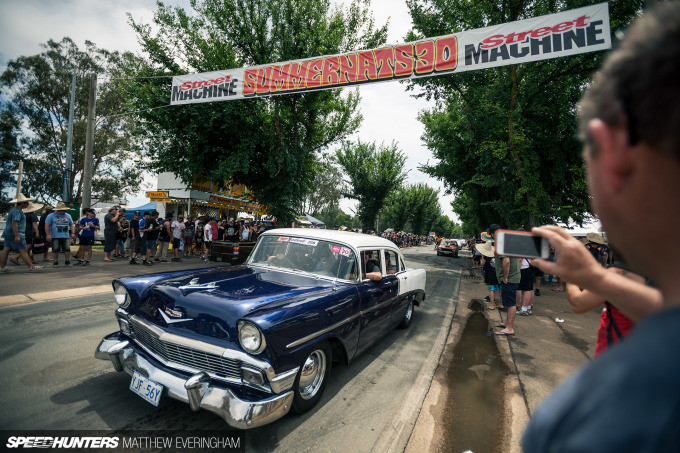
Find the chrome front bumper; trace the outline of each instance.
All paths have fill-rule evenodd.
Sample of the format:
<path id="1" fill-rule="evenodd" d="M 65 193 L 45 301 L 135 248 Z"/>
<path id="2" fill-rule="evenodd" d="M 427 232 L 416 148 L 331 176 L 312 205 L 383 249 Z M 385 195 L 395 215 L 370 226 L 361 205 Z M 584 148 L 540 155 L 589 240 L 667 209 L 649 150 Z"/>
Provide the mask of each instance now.
<path id="1" fill-rule="evenodd" d="M 105 337 L 100 343 L 95 352 L 95 358 L 111 361 L 116 371 L 124 371 L 131 376 L 136 371 L 151 380 L 164 386 L 164 394 L 189 404 L 193 411 L 204 409 L 219 415 L 232 427 L 240 429 L 249 429 L 270 423 L 286 415 L 291 407 L 294 393 L 290 390 L 278 395 L 258 401 L 247 401 L 239 399 L 230 389 L 215 385 L 207 373 L 199 372 L 186 379 L 182 376 L 161 369 L 140 354 L 136 352 L 129 341 L 116 332 Z"/>

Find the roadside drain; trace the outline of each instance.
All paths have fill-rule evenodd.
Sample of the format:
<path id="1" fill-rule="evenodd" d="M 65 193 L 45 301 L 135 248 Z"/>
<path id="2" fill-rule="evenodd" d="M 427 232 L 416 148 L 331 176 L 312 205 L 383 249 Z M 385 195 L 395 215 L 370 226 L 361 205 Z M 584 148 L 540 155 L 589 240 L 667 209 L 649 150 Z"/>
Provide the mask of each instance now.
<path id="1" fill-rule="evenodd" d="M 444 419 L 444 436 L 441 450 L 454 453 L 470 451 L 474 453 L 491 452 L 501 452 L 505 450 L 500 443 L 502 435 L 504 404 L 503 379 L 509 370 L 502 360 L 494 338 L 488 335 L 489 322 L 483 313 L 481 302 L 473 301 L 468 308 L 477 311 L 469 317 L 458 342 L 453 350 L 453 357 L 446 374 L 449 392 Z"/>

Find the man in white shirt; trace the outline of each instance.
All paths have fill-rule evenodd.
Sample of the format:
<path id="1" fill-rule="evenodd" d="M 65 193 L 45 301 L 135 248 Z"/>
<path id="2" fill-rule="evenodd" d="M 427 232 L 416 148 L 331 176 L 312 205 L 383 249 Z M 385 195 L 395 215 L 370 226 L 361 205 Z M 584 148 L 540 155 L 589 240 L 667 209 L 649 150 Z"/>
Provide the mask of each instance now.
<path id="1" fill-rule="evenodd" d="M 214 217 L 211 217 L 204 227 L 204 242 L 206 249 L 205 255 L 202 257 L 205 263 L 207 263 L 210 254 L 210 250 L 211 244 L 213 240 L 213 231 L 212 226 L 216 220 Z"/>
<path id="2" fill-rule="evenodd" d="M 173 257 L 170 261 L 177 262 L 182 262 L 179 256 L 180 248 L 180 243 L 181 243 L 185 227 L 183 215 L 179 215 L 177 220 L 176 220 L 171 223 L 172 237 L 172 251 Z"/>

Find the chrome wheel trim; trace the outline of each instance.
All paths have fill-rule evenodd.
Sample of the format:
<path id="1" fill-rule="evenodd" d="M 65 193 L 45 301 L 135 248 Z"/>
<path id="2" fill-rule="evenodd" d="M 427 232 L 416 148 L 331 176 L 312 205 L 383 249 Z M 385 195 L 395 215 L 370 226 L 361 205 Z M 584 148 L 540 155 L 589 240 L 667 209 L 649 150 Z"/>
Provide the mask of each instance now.
<path id="1" fill-rule="evenodd" d="M 299 393 L 302 399 L 308 400 L 314 397 L 322 386 L 324 379 L 326 367 L 326 356 L 323 350 L 317 349 L 312 352 L 306 359 L 300 372 L 300 376 L 298 388 Z"/>
<path id="2" fill-rule="evenodd" d="M 407 309 L 404 320 L 405 320 L 406 323 L 410 322 L 413 312 L 413 306 L 414 308 L 413 301 L 410 301 L 408 306 Z"/>

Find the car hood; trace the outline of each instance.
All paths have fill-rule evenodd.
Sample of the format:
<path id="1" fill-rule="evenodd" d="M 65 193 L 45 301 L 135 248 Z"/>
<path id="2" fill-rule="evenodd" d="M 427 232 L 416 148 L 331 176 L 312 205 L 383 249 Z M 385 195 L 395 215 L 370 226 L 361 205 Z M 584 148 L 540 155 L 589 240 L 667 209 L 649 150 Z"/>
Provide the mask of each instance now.
<path id="1" fill-rule="evenodd" d="M 288 305 L 298 305 L 305 300 L 326 294 L 336 286 L 345 285 L 306 274 L 298 274 L 247 266 L 223 267 L 169 278 L 156 282 L 144 292 L 135 314 L 171 332 L 196 338 L 201 337 L 209 337 L 217 341 L 237 342 L 237 322 L 246 317 L 269 311 L 280 313 Z"/>

